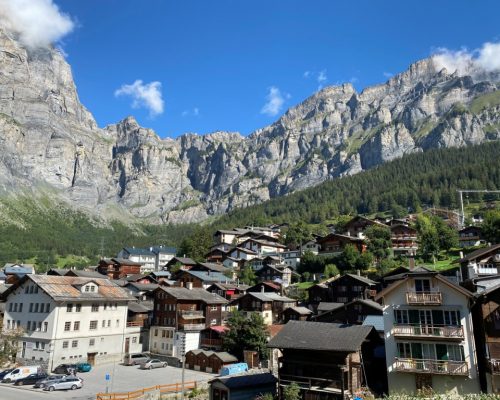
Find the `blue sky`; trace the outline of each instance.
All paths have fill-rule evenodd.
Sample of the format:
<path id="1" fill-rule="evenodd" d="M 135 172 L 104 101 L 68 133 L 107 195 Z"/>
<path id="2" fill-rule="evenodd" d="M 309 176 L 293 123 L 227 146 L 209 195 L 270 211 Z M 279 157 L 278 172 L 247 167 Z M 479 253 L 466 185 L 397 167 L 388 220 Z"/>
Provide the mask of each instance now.
<path id="1" fill-rule="evenodd" d="M 351 81 L 357 89 L 385 81 L 387 75 L 405 70 L 410 63 L 428 56 L 439 47 L 457 50 L 461 48 L 476 49 L 486 42 L 498 42 L 500 38 L 500 3 L 496 0 L 476 2 L 468 1 L 347 1 L 319 0 L 314 1 L 282 0 L 222 1 L 112 0 L 55 0 L 56 4 L 76 22 L 75 28 L 62 39 L 62 45 L 72 66 L 81 101 L 92 112 L 100 126 L 116 122 L 128 115 L 134 115 L 142 126 L 153 128 L 161 137 L 175 137 L 186 132 L 208 133 L 218 130 L 238 131 L 246 135 L 276 120 L 287 108 L 301 102 L 322 86 Z M 132 108 L 132 96 L 137 89 L 162 95 L 163 107 L 153 100 L 149 107 Z M 265 108 L 270 92 L 274 101 Z"/>

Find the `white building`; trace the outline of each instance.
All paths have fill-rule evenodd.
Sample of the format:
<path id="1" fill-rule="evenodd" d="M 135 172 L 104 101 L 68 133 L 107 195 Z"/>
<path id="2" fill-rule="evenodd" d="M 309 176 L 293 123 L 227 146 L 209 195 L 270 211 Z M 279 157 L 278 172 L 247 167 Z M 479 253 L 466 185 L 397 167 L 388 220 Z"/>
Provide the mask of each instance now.
<path id="1" fill-rule="evenodd" d="M 6 291 L 6 309 L 3 324 L 3 330 L 22 328 L 25 334 L 19 339 L 19 349 L 16 361 L 26 364 L 34 363 L 46 365 L 50 372 L 57 364 L 86 361 L 94 365 L 110 362 L 121 362 L 125 352 L 133 353 L 142 351 L 140 340 L 140 327 L 127 327 L 127 303 L 135 299 L 114 283 L 107 279 L 44 275 L 27 275 Z"/>
<path id="2" fill-rule="evenodd" d="M 156 259 L 157 257 L 155 253 L 149 249 L 138 248 L 132 247 L 127 247 L 129 248 L 124 248 L 118 253 L 117 257 L 127 259 L 141 264 L 141 273 L 147 273 L 155 271 L 156 265 Z"/>
<path id="3" fill-rule="evenodd" d="M 414 393 L 420 390 L 432 389 L 435 393 L 451 393 L 460 394 L 480 392 L 472 320 L 470 309 L 472 294 L 463 288 L 451 282 L 437 273 L 424 271 L 409 273 L 389 286 L 377 295 L 377 299 L 383 299 L 385 342 L 389 389 L 389 393 Z"/>
<path id="4" fill-rule="evenodd" d="M 150 247 L 150 251 L 155 255 L 155 271 L 160 271 L 162 266 L 166 265 L 171 259 L 176 256 L 177 248 L 160 245 L 156 246 Z"/>

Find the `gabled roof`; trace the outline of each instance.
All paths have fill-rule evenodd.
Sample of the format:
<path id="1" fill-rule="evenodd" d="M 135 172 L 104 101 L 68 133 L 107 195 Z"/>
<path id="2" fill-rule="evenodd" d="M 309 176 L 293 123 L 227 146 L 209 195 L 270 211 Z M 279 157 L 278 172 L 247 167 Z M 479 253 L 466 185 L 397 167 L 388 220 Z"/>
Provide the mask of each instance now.
<path id="1" fill-rule="evenodd" d="M 273 292 L 247 292 L 246 296 L 248 296 L 249 295 L 258 299 L 261 301 L 266 302 L 280 301 L 281 302 L 296 302 L 296 300 L 283 296 Z"/>
<path id="2" fill-rule="evenodd" d="M 374 328 L 370 326 L 354 325 L 300 321 L 289 321 L 281 331 L 273 338 L 268 342 L 268 347 L 272 348 L 289 349 L 296 349 L 322 351 L 354 352 L 360 350 L 362 345 Z"/>
<path id="3" fill-rule="evenodd" d="M 305 307 L 299 306 L 293 306 L 288 308 L 284 310 L 291 310 L 301 315 L 308 315 L 312 314 L 312 311 L 309 309 Z"/>
<path id="4" fill-rule="evenodd" d="M 35 273 L 35 269 L 33 264 L 18 264 L 6 263 L 4 266 L 3 270 L 6 275 L 10 275 L 8 274 L 15 275 L 33 274 Z"/>
<path id="5" fill-rule="evenodd" d="M 129 282 L 136 282 L 145 278 L 151 281 L 151 280 L 155 282 L 156 282 L 156 279 L 148 274 L 134 274 L 127 276 L 125 279 Z"/>
<path id="6" fill-rule="evenodd" d="M 315 240 L 319 243 L 320 243 L 331 238 L 337 237 L 343 239 L 347 239 L 352 242 L 364 243 L 363 242 L 365 241 L 362 239 L 357 237 L 346 235 L 335 233 L 329 233 L 329 234 L 323 237 L 319 237 Z"/>
<path id="7" fill-rule="evenodd" d="M 250 291 L 251 293 L 252 289 L 255 289 L 261 286 L 266 286 L 272 289 L 272 290 L 279 291 L 281 290 L 281 286 L 275 283 L 267 281 L 263 281 L 263 282 L 258 283 L 248 288 L 249 293 Z"/>
<path id="8" fill-rule="evenodd" d="M 108 277 L 95 271 L 74 270 L 72 269 L 67 272 L 65 276 L 73 276 L 89 278 L 108 279 Z"/>
<path id="9" fill-rule="evenodd" d="M 473 293 L 447 279 L 438 273 L 433 272 L 433 273 L 428 272 L 426 273 L 420 273 L 412 274 L 410 271 L 405 278 L 396 281 L 388 286 L 380 292 L 375 296 L 375 300 L 381 299 L 389 293 L 404 283 L 406 283 L 411 277 L 432 276 L 440 282 L 455 290 L 468 297 L 473 297 Z"/>
<path id="10" fill-rule="evenodd" d="M 370 285 L 375 285 L 378 283 L 366 277 L 360 276 L 361 275 L 347 273 L 346 275 L 363 283 L 372 286 Z"/>
<path id="11" fill-rule="evenodd" d="M 193 268 L 194 269 L 198 268 L 200 266 L 208 270 L 216 272 L 224 272 L 229 270 L 229 269 L 221 264 L 205 262 L 201 263 L 201 261 L 198 265 Z"/>
<path id="12" fill-rule="evenodd" d="M 256 387 L 264 385 L 276 384 L 277 378 L 272 374 L 268 372 L 262 373 L 257 373 L 247 372 L 243 374 L 230 375 L 223 377 L 218 377 L 208 382 L 220 382 L 229 389 L 242 389 L 248 387 Z"/>
<path id="13" fill-rule="evenodd" d="M 156 254 L 162 253 L 167 254 L 173 254 L 173 255 L 177 254 L 177 249 L 174 247 L 172 247 L 160 245 L 161 246 L 155 246 L 151 247 L 151 251 Z"/>
<path id="14" fill-rule="evenodd" d="M 66 276 L 38 275 L 31 274 L 26 276 L 8 289 L 4 294 L 6 296 L 14 290 L 29 280 L 37 284 L 42 291 L 56 301 L 64 301 L 81 300 L 79 301 L 92 300 L 129 301 L 136 299 L 125 290 L 114 283 L 110 280 L 105 278 L 87 278 Z M 93 281 L 98 287 L 98 292 L 83 292 L 78 288 Z"/>
<path id="15" fill-rule="evenodd" d="M 231 254 L 234 250 L 238 250 L 244 253 L 250 254 L 253 255 L 257 255 L 257 253 L 249 249 L 242 247 L 236 247 L 230 251 Z"/>
<path id="16" fill-rule="evenodd" d="M 132 260 L 121 258 L 115 257 L 117 258 L 106 259 L 100 260 L 107 264 L 119 265 L 136 266 L 142 266 L 142 264 L 141 263 L 132 261 Z"/>
<path id="17" fill-rule="evenodd" d="M 150 311 L 152 310 L 150 308 L 145 306 L 144 304 L 135 302 L 130 302 L 128 305 L 128 310 L 135 313 L 146 313 Z"/>
<path id="18" fill-rule="evenodd" d="M 154 257 L 155 255 L 151 250 L 143 248 L 127 247 L 122 249 L 130 255 L 143 255 L 150 256 Z"/>
<path id="19" fill-rule="evenodd" d="M 206 290 L 199 288 L 195 288 L 189 289 L 182 287 L 167 287 L 161 286 L 156 290 L 161 290 L 165 292 L 171 296 L 179 300 L 197 300 L 205 302 L 207 304 L 226 304 L 227 300 L 216 294 L 207 292 Z"/>
<path id="20" fill-rule="evenodd" d="M 379 332 L 384 332 L 384 319 L 383 315 L 367 315 L 364 320 L 362 324 L 364 326 L 372 326 Z"/>
<path id="21" fill-rule="evenodd" d="M 51 275 L 64 276 L 69 272 L 69 269 L 63 269 L 51 268 L 47 273 L 47 275 Z"/>
<path id="22" fill-rule="evenodd" d="M 171 272 L 169 271 L 153 271 L 155 272 L 151 272 L 150 276 L 151 274 L 154 277 L 160 278 L 161 277 L 169 278 L 171 276 Z"/>
<path id="23" fill-rule="evenodd" d="M 178 262 L 184 265 L 193 265 L 191 266 L 197 265 L 197 262 L 187 257 L 174 257 L 166 264 L 174 264 Z"/>
<path id="24" fill-rule="evenodd" d="M 344 303 L 328 302 L 320 302 L 317 307 L 317 311 L 320 312 L 325 312 L 335 310 L 344 306 Z"/>
<path id="25" fill-rule="evenodd" d="M 476 250 L 470 253 L 461 259 L 458 260 L 453 263 L 462 263 L 474 260 L 488 254 L 488 253 L 493 252 L 499 250 L 500 252 L 500 243 L 488 247 Z"/>
<path id="26" fill-rule="evenodd" d="M 155 283 L 146 283 L 130 282 L 124 287 L 128 288 L 131 287 L 137 289 L 137 291 L 151 291 L 157 289 L 159 286 L 159 284 Z"/>
<path id="27" fill-rule="evenodd" d="M 248 285 L 232 283 L 228 283 L 214 282 L 208 289 L 209 289 L 214 286 L 215 287 L 222 290 L 237 290 L 246 291 L 249 287 Z"/>
<path id="28" fill-rule="evenodd" d="M 233 280 L 229 278 L 222 273 L 221 272 L 217 272 L 199 271 L 188 270 L 186 271 L 182 271 L 182 273 L 188 274 L 193 276 L 203 281 L 208 283 L 213 282 L 218 282 L 229 283 L 233 282 Z"/>
<path id="29" fill-rule="evenodd" d="M 226 363 L 233 363 L 238 361 L 238 359 L 236 357 L 232 355 L 227 352 L 214 352 L 209 356 L 211 357 L 215 357 Z"/>

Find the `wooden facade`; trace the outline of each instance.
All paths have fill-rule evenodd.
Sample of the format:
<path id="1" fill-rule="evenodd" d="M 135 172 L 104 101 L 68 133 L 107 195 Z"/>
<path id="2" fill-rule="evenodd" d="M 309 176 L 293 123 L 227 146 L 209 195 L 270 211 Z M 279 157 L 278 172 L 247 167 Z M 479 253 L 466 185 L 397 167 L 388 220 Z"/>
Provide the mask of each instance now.
<path id="1" fill-rule="evenodd" d="M 319 254 L 337 254 L 343 252 L 346 246 L 350 245 L 354 246 L 357 251 L 361 253 L 366 251 L 366 245 L 364 240 L 356 237 L 343 235 L 334 233 L 331 233 L 326 236 L 317 239 L 317 243 L 320 245 Z"/>
<path id="2" fill-rule="evenodd" d="M 123 259 L 118 259 L 115 258 L 111 259 L 101 259 L 98 264 L 97 271 L 98 272 L 103 275 L 107 275 L 111 279 L 121 279 L 131 275 L 139 275 L 141 271 L 141 264 L 129 260 Z"/>

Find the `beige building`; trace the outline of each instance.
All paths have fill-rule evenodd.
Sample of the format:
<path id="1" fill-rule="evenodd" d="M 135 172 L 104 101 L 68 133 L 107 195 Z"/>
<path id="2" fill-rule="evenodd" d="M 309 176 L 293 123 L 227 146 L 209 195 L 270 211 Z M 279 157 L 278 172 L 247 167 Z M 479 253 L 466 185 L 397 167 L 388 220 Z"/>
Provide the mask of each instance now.
<path id="1" fill-rule="evenodd" d="M 19 341 L 19 349 L 16 360 L 24 364 L 31 364 L 35 363 L 45 365 L 50 372 L 57 364 L 87 361 L 94 365 L 110 362 L 120 362 L 126 353 L 140 352 L 142 348 L 140 341 L 140 327 L 127 326 L 128 302 L 136 300 L 124 290 L 108 279 L 45 275 L 27 275 L 5 292 L 6 302 L 3 330 L 22 328 L 23 334 Z"/>
<path id="2" fill-rule="evenodd" d="M 478 375 L 475 346 L 470 307 L 472 295 L 469 291 L 455 284 L 438 274 L 421 269 L 406 273 L 376 296 L 383 301 L 384 331 L 389 393 L 414 393 L 431 391 L 435 393 L 479 393 L 480 389 Z"/>

